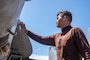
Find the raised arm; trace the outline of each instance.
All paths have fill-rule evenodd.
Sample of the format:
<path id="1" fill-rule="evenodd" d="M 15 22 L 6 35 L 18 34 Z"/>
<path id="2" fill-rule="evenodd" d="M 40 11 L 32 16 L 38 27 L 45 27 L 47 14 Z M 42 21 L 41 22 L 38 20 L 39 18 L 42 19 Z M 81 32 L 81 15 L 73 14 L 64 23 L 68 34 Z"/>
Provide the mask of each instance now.
<path id="1" fill-rule="evenodd" d="M 28 31 L 27 35 L 33 39 L 34 40 L 38 42 L 46 45 L 50 45 L 55 46 L 55 40 L 53 35 L 49 36 L 41 36 L 34 33 L 30 31 Z"/>
<path id="2" fill-rule="evenodd" d="M 30 31 L 26 29 L 25 24 L 22 22 L 20 22 L 19 25 L 21 26 L 21 30 L 26 33 L 29 37 L 38 42 L 42 44 L 55 46 L 55 40 L 54 35 L 48 36 L 41 36 Z"/>

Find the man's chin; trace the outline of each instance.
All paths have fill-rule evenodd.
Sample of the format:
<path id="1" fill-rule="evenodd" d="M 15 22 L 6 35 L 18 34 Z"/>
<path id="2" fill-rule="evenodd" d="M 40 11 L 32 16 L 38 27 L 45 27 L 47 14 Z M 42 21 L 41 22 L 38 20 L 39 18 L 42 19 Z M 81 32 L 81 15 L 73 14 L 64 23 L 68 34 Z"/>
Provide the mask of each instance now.
<path id="1" fill-rule="evenodd" d="M 61 27 L 57 25 L 58 29 L 59 28 Z"/>

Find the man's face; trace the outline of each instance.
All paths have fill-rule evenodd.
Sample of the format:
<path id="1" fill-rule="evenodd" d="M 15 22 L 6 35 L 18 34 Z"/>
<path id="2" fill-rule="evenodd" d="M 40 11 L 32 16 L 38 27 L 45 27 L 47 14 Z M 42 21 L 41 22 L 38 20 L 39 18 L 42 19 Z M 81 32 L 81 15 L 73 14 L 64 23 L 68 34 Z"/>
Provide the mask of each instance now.
<path id="1" fill-rule="evenodd" d="M 63 26 L 63 18 L 64 18 L 62 13 L 58 15 L 57 18 L 56 22 L 57 26 L 57 27 L 62 28 Z"/>

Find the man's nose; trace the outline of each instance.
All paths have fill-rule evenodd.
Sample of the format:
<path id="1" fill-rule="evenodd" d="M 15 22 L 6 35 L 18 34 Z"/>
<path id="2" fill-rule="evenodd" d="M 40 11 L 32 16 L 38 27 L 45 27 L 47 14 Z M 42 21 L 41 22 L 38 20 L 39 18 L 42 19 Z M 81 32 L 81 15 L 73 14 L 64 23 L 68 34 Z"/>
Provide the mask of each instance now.
<path id="1" fill-rule="evenodd" d="M 57 24 L 59 20 L 56 20 L 56 22 Z"/>

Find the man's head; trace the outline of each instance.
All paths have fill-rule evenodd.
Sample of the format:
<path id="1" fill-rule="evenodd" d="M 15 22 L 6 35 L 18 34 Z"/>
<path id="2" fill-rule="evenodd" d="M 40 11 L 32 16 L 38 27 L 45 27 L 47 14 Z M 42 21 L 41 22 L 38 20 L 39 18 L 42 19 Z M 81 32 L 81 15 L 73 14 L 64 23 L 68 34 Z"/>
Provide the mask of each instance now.
<path id="1" fill-rule="evenodd" d="M 57 19 L 56 24 L 57 22 L 57 27 L 62 28 L 63 28 L 71 24 L 72 20 L 72 16 L 71 12 L 67 11 L 62 11 L 57 14 Z"/>

